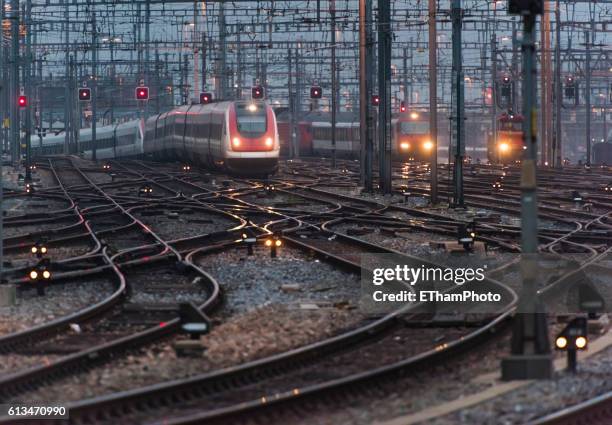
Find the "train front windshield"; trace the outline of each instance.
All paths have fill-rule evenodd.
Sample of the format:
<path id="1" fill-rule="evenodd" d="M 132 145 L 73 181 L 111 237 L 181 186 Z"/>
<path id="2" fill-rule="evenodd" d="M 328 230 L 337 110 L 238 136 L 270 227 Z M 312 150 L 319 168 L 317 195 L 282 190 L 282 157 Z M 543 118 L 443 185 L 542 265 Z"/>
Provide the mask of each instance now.
<path id="1" fill-rule="evenodd" d="M 236 106 L 237 128 L 241 135 L 250 138 L 260 137 L 267 131 L 267 114 L 265 104 L 248 103 L 246 104 L 237 104 Z"/>
<path id="2" fill-rule="evenodd" d="M 518 121 L 506 121 L 500 120 L 499 129 L 499 130 L 504 131 L 522 131 L 522 122 Z"/>
<path id="3" fill-rule="evenodd" d="M 429 126 L 427 122 L 401 122 L 401 134 L 405 135 L 420 134 L 427 134 L 429 131 Z"/>

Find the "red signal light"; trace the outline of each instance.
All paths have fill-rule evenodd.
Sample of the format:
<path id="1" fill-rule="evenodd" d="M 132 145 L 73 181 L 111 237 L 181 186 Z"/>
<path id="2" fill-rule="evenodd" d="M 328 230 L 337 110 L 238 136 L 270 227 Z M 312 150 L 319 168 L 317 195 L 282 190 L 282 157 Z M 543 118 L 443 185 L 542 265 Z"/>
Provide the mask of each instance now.
<path id="1" fill-rule="evenodd" d="M 203 92 L 201 93 L 200 94 L 200 104 L 207 104 L 211 102 L 213 98 L 212 97 L 212 93 L 207 92 Z"/>
<path id="2" fill-rule="evenodd" d="M 400 112 L 406 112 L 406 106 L 404 101 L 403 100 L 400 104 Z"/>
<path id="3" fill-rule="evenodd" d="M 310 90 L 310 95 L 311 99 L 320 99 L 322 96 L 322 88 L 319 86 L 312 86 Z"/>
<path id="4" fill-rule="evenodd" d="M 88 88 L 83 88 L 79 89 L 79 100 L 82 101 L 89 101 L 91 98 L 91 90 Z"/>
<path id="5" fill-rule="evenodd" d="M 136 99 L 139 100 L 148 100 L 149 98 L 149 88 L 147 87 L 137 87 L 136 90 Z"/>
<path id="6" fill-rule="evenodd" d="M 23 108 L 27 106 L 27 97 L 23 95 L 22 95 L 18 97 L 18 106 Z"/>
<path id="7" fill-rule="evenodd" d="M 253 86 L 252 89 L 251 93 L 252 95 L 252 99 L 263 99 L 264 97 L 264 89 L 262 86 L 258 85 L 257 86 Z"/>
<path id="8" fill-rule="evenodd" d="M 380 100 L 379 95 L 372 95 L 371 101 L 373 106 L 379 106 L 380 102 Z"/>

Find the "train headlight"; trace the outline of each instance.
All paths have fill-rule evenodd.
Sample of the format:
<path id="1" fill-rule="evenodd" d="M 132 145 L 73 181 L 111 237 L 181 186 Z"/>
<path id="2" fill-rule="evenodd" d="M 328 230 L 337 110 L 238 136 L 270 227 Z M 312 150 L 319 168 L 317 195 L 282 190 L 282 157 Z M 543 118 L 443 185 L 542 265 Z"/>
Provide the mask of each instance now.
<path id="1" fill-rule="evenodd" d="M 31 247 L 31 252 L 35 254 L 36 252 L 37 254 L 38 248 L 36 246 L 32 246 L 34 247 Z"/>
<path id="2" fill-rule="evenodd" d="M 510 149 L 510 145 L 507 143 L 504 142 L 499 144 L 498 148 L 500 152 L 508 152 Z"/>
<path id="3" fill-rule="evenodd" d="M 273 145 L 273 139 L 269 137 L 265 140 L 265 145 L 268 147 L 272 147 Z"/>
<path id="4" fill-rule="evenodd" d="M 29 276 L 31 280 L 36 280 L 38 276 L 38 275 L 37 271 L 33 270 L 29 273 Z"/>
<path id="5" fill-rule="evenodd" d="M 559 336 L 556 340 L 555 342 L 556 346 L 558 349 L 562 349 L 566 348 L 568 343 L 567 338 L 563 336 Z"/>
<path id="6" fill-rule="evenodd" d="M 278 238 L 275 242 L 275 246 L 278 247 L 282 246 L 282 241 L 279 239 Z"/>
<path id="7" fill-rule="evenodd" d="M 587 344 L 587 340 L 586 337 L 582 336 L 580 336 L 576 338 L 575 342 L 576 348 L 580 349 L 584 349 L 585 348 Z"/>
<path id="8" fill-rule="evenodd" d="M 43 273 L 43 278 L 45 279 L 49 279 L 51 277 L 51 273 L 47 270 L 44 270 Z"/>
<path id="9" fill-rule="evenodd" d="M 271 247 L 273 243 L 274 242 L 270 239 L 268 239 L 265 241 L 265 245 L 268 247 Z"/>
<path id="10" fill-rule="evenodd" d="M 248 106 L 248 110 L 251 112 L 253 112 L 257 111 L 257 106 L 254 104 L 249 104 Z"/>
<path id="11" fill-rule="evenodd" d="M 407 142 L 401 142 L 400 145 L 400 149 L 406 151 L 410 149 L 410 144 Z"/>
<path id="12" fill-rule="evenodd" d="M 423 147 L 426 151 L 428 151 L 432 150 L 434 146 L 433 142 L 429 141 L 424 142 Z"/>
<path id="13" fill-rule="evenodd" d="M 419 115 L 417 112 L 411 112 L 410 114 L 410 118 L 413 119 L 418 119 Z"/>
<path id="14" fill-rule="evenodd" d="M 236 137 L 232 139 L 232 145 L 235 147 L 239 147 L 241 143 L 240 139 Z"/>

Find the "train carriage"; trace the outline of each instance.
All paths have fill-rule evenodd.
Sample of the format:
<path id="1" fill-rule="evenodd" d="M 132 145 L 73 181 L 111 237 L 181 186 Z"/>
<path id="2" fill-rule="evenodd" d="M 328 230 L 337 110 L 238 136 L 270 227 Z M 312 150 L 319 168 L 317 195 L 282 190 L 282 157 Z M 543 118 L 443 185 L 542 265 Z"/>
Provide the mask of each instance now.
<path id="1" fill-rule="evenodd" d="M 157 160 L 181 160 L 212 167 L 217 167 L 225 171 L 237 174 L 261 176 L 275 172 L 278 166 L 279 146 L 276 118 L 272 109 L 264 101 L 228 101 L 202 105 L 198 104 L 185 106 L 150 117 L 144 124 L 140 119 L 119 124 L 96 128 L 96 158 L 103 159 L 148 155 Z M 33 156 L 63 154 L 65 137 L 64 132 L 44 137 L 32 136 L 31 143 Z M 89 128 L 79 131 L 78 150 L 86 158 L 92 158 L 92 130 Z"/>
<path id="2" fill-rule="evenodd" d="M 178 159 L 215 167 L 234 173 L 266 175 L 275 172 L 278 166 L 279 144 L 275 114 L 269 105 L 262 101 L 229 101 L 208 104 L 183 106 L 172 111 L 149 118 L 146 125 L 144 153 L 159 159 L 166 158 Z"/>

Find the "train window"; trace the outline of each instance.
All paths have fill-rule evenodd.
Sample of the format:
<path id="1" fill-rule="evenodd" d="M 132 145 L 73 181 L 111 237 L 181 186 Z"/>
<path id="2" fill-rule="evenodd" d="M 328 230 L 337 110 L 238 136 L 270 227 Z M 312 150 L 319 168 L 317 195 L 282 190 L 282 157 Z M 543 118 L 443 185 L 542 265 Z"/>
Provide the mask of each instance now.
<path id="1" fill-rule="evenodd" d="M 243 104 L 236 104 L 237 127 L 239 132 L 246 137 L 255 137 L 260 136 L 266 132 L 267 126 L 267 112 L 264 104 L 260 103 L 248 103 Z"/>
<path id="2" fill-rule="evenodd" d="M 405 135 L 410 134 L 424 134 L 429 132 L 429 124 L 426 122 L 401 122 L 401 133 Z"/>

